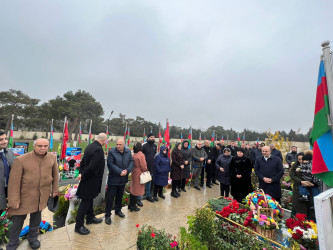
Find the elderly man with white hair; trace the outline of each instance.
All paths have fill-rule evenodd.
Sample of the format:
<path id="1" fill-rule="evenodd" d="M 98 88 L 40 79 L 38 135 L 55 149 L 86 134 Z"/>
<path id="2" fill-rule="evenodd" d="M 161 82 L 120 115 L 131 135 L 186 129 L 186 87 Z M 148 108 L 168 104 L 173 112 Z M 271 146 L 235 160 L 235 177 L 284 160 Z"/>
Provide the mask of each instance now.
<path id="1" fill-rule="evenodd" d="M 264 192 L 272 197 L 279 202 L 281 201 L 281 190 L 280 179 L 284 176 L 284 171 L 281 159 L 278 157 L 271 155 L 271 149 L 267 146 L 262 147 L 262 156 L 258 156 L 256 159 L 254 169 L 257 176 L 259 180 L 259 188 L 263 189 Z"/>

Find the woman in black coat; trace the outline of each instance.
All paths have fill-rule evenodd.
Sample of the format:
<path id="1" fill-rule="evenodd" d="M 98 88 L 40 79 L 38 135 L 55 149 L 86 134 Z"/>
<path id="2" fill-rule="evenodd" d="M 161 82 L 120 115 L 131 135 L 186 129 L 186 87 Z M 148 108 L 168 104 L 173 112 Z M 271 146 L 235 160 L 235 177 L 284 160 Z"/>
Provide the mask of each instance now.
<path id="1" fill-rule="evenodd" d="M 181 182 L 183 174 L 183 170 L 184 166 L 183 157 L 181 153 L 181 145 L 180 143 L 176 143 L 175 147 L 171 153 L 172 164 L 171 165 L 171 172 L 170 177 L 172 180 L 172 189 L 171 196 L 175 198 L 178 198 L 180 195 L 178 191 L 177 193 L 177 188 L 181 189 L 180 188 L 181 186 Z"/>
<path id="2" fill-rule="evenodd" d="M 182 153 L 183 158 L 184 162 L 184 166 L 182 179 L 181 184 L 181 190 L 184 192 L 186 192 L 185 186 L 186 182 L 187 181 L 185 180 L 190 178 L 190 168 L 191 152 L 189 148 L 189 142 L 186 140 L 185 139 L 182 143 L 181 153 Z"/>
<path id="3" fill-rule="evenodd" d="M 251 181 L 252 165 L 250 159 L 245 156 L 244 155 L 244 151 L 242 148 L 238 148 L 237 151 L 237 155 L 233 157 L 232 161 L 231 162 L 231 194 L 238 202 L 242 202 L 242 201 L 247 195 L 253 191 L 253 189 Z"/>

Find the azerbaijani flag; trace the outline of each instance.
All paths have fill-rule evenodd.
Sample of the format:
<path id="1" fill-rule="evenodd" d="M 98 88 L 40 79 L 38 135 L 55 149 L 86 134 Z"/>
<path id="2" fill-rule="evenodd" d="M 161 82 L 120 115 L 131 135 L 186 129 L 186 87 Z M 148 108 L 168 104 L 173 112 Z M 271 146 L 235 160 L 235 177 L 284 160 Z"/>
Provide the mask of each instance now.
<path id="1" fill-rule="evenodd" d="M 181 130 L 181 142 L 183 142 L 183 135 Z"/>
<path id="2" fill-rule="evenodd" d="M 107 132 L 106 130 L 107 140 L 105 145 L 105 149 L 107 152 L 108 148 L 108 144 L 109 136 L 108 125 L 107 128 Z"/>
<path id="3" fill-rule="evenodd" d="M 11 127 L 9 139 L 8 148 L 12 148 L 13 146 L 13 120 L 12 118 Z"/>
<path id="4" fill-rule="evenodd" d="M 144 127 L 143 140 L 143 144 L 146 140 L 146 138 L 145 129 Z"/>
<path id="5" fill-rule="evenodd" d="M 126 143 L 126 138 L 128 133 L 127 126 L 125 128 L 124 137 L 125 145 Z"/>
<path id="6" fill-rule="evenodd" d="M 160 152 L 160 146 L 162 142 L 162 137 L 160 127 L 159 128 L 158 136 L 159 140 L 158 147 L 158 152 Z"/>
<path id="7" fill-rule="evenodd" d="M 222 140 L 221 138 L 222 143 L 224 143 L 223 134 L 222 136 Z"/>
<path id="8" fill-rule="evenodd" d="M 162 139 L 163 144 L 167 145 L 165 146 L 169 148 L 170 144 L 170 140 L 169 127 L 169 123 L 167 120 L 166 128 L 164 134 L 163 141 Z M 169 151 L 170 153 L 170 150 Z"/>
<path id="9" fill-rule="evenodd" d="M 199 135 L 199 141 L 201 141 L 202 140 L 201 133 Z"/>
<path id="10" fill-rule="evenodd" d="M 68 126 L 67 121 L 66 121 L 64 129 L 63 138 L 62 146 L 61 151 L 61 156 L 60 158 L 61 160 L 65 158 L 66 156 L 67 142 L 69 138 L 68 133 Z"/>
<path id="11" fill-rule="evenodd" d="M 325 70 L 324 62 L 325 61 L 321 60 L 319 68 L 319 73 L 318 78 L 316 98 L 314 119 L 312 131 L 310 137 L 310 144 L 313 148 L 312 174 L 313 174 L 324 182 L 328 186 L 333 187 L 333 150 L 332 131 L 328 123 L 328 118 L 330 114 L 329 107 L 329 103 L 327 82 Z"/>
<path id="12" fill-rule="evenodd" d="M 53 147 L 53 119 L 52 122 L 51 126 L 50 139 L 50 149 L 54 148 Z"/>
<path id="13" fill-rule="evenodd" d="M 245 135 L 243 133 L 243 143 L 245 143 Z"/>
<path id="14" fill-rule="evenodd" d="M 258 147 L 259 143 L 259 138 L 257 138 L 257 142 L 256 144 Z"/>
<path id="15" fill-rule="evenodd" d="M 211 140 L 210 147 L 214 147 L 214 139 L 215 141 L 214 135 L 214 131 L 213 131 Z"/>
<path id="16" fill-rule="evenodd" d="M 237 136 L 238 146 L 241 146 L 241 143 L 239 133 Z"/>
<path id="17" fill-rule="evenodd" d="M 126 136 L 125 145 L 127 145 L 127 147 L 129 147 L 130 141 L 130 128 L 128 127 Z"/>
<path id="18" fill-rule="evenodd" d="M 190 149 L 192 144 L 192 128 L 190 128 L 188 139 L 189 144 L 188 148 Z"/>
<path id="19" fill-rule="evenodd" d="M 82 139 L 82 132 L 81 123 L 80 121 L 79 132 L 78 144 L 78 148 L 80 146 Z"/>

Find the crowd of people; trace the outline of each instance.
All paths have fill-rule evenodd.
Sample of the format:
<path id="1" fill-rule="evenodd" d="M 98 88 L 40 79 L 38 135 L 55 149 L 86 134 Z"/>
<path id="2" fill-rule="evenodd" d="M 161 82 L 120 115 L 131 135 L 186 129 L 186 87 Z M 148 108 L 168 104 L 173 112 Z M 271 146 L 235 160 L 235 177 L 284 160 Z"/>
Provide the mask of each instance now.
<path id="1" fill-rule="evenodd" d="M 199 193 L 203 187 L 212 188 L 216 185 L 220 185 L 220 195 L 228 198 L 230 193 L 238 202 L 242 202 L 246 195 L 253 191 L 251 177 L 253 170 L 259 181 L 259 188 L 281 203 L 281 179 L 284 174 L 283 161 L 281 152 L 272 144 L 268 147 L 263 143 L 258 145 L 242 144 L 238 148 L 235 141 L 231 141 L 227 146 L 222 140 L 210 147 L 210 141 L 198 142 L 192 146 L 187 139 L 177 144 L 172 148 L 162 145 L 158 153 L 154 134 L 150 133 L 145 143 L 135 143 L 133 147 L 133 154 L 125 145 L 125 141 L 121 139 L 117 140 L 116 147 L 109 150 L 107 157 L 108 176 L 107 195 L 105 214 L 105 223 L 111 225 L 111 212 L 114 207 L 114 214 L 124 219 L 125 215 L 122 211 L 122 199 L 128 178 L 131 172 L 130 198 L 128 208 L 130 212 L 138 212 L 143 205 L 143 198 L 152 203 L 166 198 L 163 192 L 163 187 L 168 185 L 169 176 L 172 181 L 171 197 L 176 199 L 185 194 L 191 184 Z M 41 211 L 46 207 L 49 197 L 56 197 L 59 193 L 59 182 L 58 167 L 55 155 L 48 153 L 49 142 L 45 139 L 37 139 L 34 144 L 34 151 L 14 159 L 12 151 L 6 149 L 8 141 L 4 133 L 0 131 L 0 212 L 8 207 L 13 219 L 13 225 L 10 231 L 7 249 L 16 249 L 19 244 L 19 235 L 27 214 L 30 214 L 30 230 L 27 238 L 32 249 L 40 248 L 40 243 L 37 238 L 38 226 L 41 220 Z M 107 142 L 107 135 L 101 132 L 94 142 L 86 148 L 80 165 L 79 184 L 76 196 L 81 200 L 76 218 L 75 230 L 78 234 L 86 235 L 91 232 L 83 224 L 99 224 L 104 220 L 95 217 L 93 207 L 93 200 L 100 193 L 105 165 L 105 157 L 103 147 Z M 291 152 L 287 154 L 286 161 L 291 167 L 290 176 L 294 182 L 293 191 L 293 213 L 300 212 L 310 215 L 309 210 L 313 209 L 309 201 L 320 192 L 318 180 L 311 175 L 311 152 L 297 153 L 297 148 L 293 146 Z M 151 174 L 152 180 L 144 184 L 140 183 L 140 176 L 147 171 Z"/>

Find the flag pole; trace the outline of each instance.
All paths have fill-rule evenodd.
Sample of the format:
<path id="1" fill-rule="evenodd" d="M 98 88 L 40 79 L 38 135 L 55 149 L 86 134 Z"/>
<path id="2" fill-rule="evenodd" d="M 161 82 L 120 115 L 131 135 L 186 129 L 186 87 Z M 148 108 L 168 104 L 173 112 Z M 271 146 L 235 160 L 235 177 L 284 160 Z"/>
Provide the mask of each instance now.
<path id="1" fill-rule="evenodd" d="M 332 64 L 330 50 L 330 45 L 329 47 L 330 41 L 325 41 L 321 44 L 322 46 L 324 60 L 325 70 L 326 75 L 328 92 L 329 104 L 330 114 L 328 118 L 328 123 L 331 128 L 332 136 L 333 134 L 333 83 Z"/>

